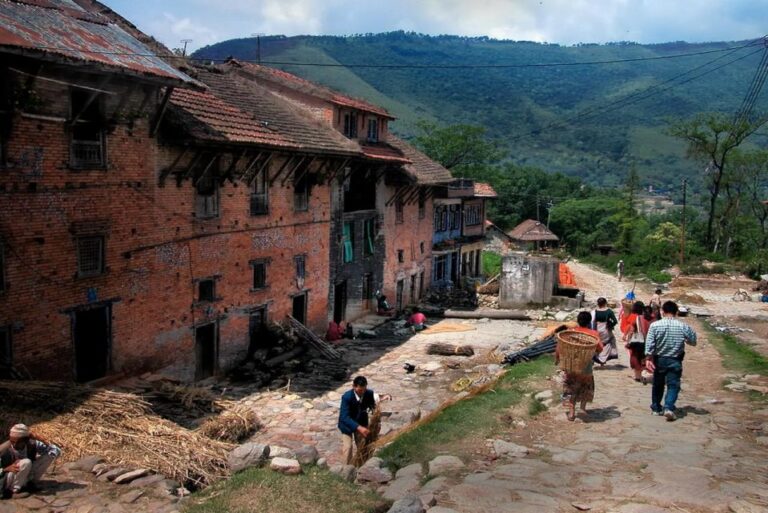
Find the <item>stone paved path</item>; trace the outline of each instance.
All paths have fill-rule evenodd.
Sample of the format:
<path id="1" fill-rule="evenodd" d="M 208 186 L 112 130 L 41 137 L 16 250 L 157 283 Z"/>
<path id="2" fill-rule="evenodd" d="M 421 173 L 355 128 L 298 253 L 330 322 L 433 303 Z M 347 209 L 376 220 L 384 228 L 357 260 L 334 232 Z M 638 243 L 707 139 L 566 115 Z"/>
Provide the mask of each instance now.
<path id="1" fill-rule="evenodd" d="M 394 347 L 373 361 L 366 353 L 378 351 L 376 340 L 357 340 L 347 342 L 343 349 L 353 375 L 365 375 L 374 391 L 393 395 L 393 401 L 383 403 L 385 414 L 382 423 L 382 435 L 406 425 L 419 415 L 426 415 L 446 400 L 456 395 L 449 386 L 461 377 L 489 375 L 501 369 L 482 361 L 484 355 L 500 345 L 515 347 L 529 337 L 536 337 L 541 330 L 531 323 L 516 321 L 459 320 L 451 319 L 440 323 L 467 324 L 476 329 L 472 331 L 429 335 L 420 333 Z M 266 427 L 258 432 L 251 441 L 295 449 L 304 444 L 314 445 L 330 464 L 338 463 L 341 446 L 337 423 L 340 396 L 351 386 L 349 382 L 318 396 L 300 389 L 289 392 L 256 393 L 249 398 Z M 426 355 L 426 346 L 438 342 L 474 346 L 476 354 L 473 358 Z M 407 374 L 403 368 L 406 362 L 417 366 L 415 373 Z M 456 369 L 448 368 L 449 363 L 461 365 Z"/>
<path id="2" fill-rule="evenodd" d="M 532 452 L 524 457 L 493 460 L 490 448 L 486 459 L 478 458 L 467 466 L 473 470 L 443 480 L 430 488 L 437 498 L 435 513 L 482 513 L 569 512 L 578 511 L 632 513 L 689 512 L 730 512 L 739 513 L 768 512 L 768 409 L 766 403 L 751 403 L 742 396 L 722 389 L 722 380 L 728 373 L 723 369 L 719 354 L 702 335 L 699 347 L 689 350 L 685 363 L 683 389 L 679 402 L 681 417 L 675 423 L 649 414 L 650 386 L 644 386 L 630 379 L 626 353 L 622 350 L 620 364 L 596 370 L 596 398 L 589 415 L 574 422 L 567 422 L 563 409 L 557 405 L 522 429 L 509 431 L 506 440 L 531 448 Z M 624 286 L 610 277 L 589 271 L 593 293 L 623 292 Z"/>

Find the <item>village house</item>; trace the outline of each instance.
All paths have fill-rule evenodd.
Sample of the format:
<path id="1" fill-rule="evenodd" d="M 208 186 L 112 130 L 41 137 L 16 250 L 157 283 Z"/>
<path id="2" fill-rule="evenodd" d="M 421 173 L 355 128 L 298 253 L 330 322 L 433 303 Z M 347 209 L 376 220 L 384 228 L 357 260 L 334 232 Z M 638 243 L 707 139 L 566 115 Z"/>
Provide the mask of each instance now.
<path id="1" fill-rule="evenodd" d="M 476 182 L 466 179 L 458 179 L 439 190 L 434 200 L 433 230 L 433 286 L 438 288 L 464 286 L 466 281 L 478 281 L 482 275 L 482 251 L 485 246 L 485 229 L 486 201 L 497 197 L 496 193 L 489 184 Z"/>
<path id="2" fill-rule="evenodd" d="M 524 221 L 507 233 L 519 250 L 539 250 L 544 249 L 559 241 L 559 238 L 544 224 L 535 220 L 529 219 Z"/>
<path id="3" fill-rule="evenodd" d="M 486 218 L 485 223 L 486 230 L 485 235 L 485 250 L 488 251 L 503 254 L 509 251 L 514 245 L 514 243 L 510 236 L 503 230 L 491 221 Z"/>
<path id="4" fill-rule="evenodd" d="M 375 310 L 376 291 L 389 297 L 389 301 L 398 311 L 410 303 L 416 303 L 431 285 L 431 252 L 432 220 L 428 213 L 432 211 L 432 199 L 437 191 L 453 179 L 448 171 L 403 141 L 390 134 L 388 123 L 394 119 L 386 110 L 364 101 L 349 97 L 281 70 L 230 60 L 227 65 L 243 76 L 255 81 L 346 138 L 359 149 L 360 157 L 350 159 L 343 173 L 334 176 L 331 193 L 332 220 L 330 246 L 330 272 L 329 319 L 350 321 Z"/>
<path id="5" fill-rule="evenodd" d="M 0 184 L 0 359 L 5 375 L 86 382 L 162 368 L 183 379 L 202 379 L 228 370 L 260 346 L 264 324 L 291 316 L 320 333 L 330 319 L 349 320 L 374 310 L 377 289 L 397 300 L 398 307 L 417 301 L 431 284 L 432 196 L 452 178 L 447 170 L 387 132 L 391 116 L 378 107 L 330 91 L 283 72 L 233 62 L 209 67 L 170 66 L 166 51 L 100 3 L 32 0 L 0 3 L 0 48 L 3 91 Z M 259 75 L 284 77 L 302 87 L 289 88 Z M 69 38 L 54 27 L 65 27 L 88 38 Z"/>

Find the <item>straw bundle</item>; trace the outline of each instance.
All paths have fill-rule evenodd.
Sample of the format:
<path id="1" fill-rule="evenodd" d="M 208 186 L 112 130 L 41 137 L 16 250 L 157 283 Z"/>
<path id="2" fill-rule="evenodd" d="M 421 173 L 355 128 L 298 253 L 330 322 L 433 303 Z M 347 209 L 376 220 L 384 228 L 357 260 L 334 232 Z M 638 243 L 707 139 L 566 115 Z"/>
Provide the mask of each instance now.
<path id="1" fill-rule="evenodd" d="M 5 430 L 14 423 L 24 422 L 42 437 L 62 447 L 64 461 L 73 461 L 90 454 L 100 455 L 111 463 L 154 470 L 191 488 L 200 488 L 228 475 L 226 456 L 233 446 L 206 438 L 200 434 L 181 428 L 177 425 L 156 415 L 147 402 L 137 395 L 60 383 L 26 381 L 22 382 L 2 381 L 0 385 L 0 428 Z"/>
<path id="2" fill-rule="evenodd" d="M 438 343 L 430 344 L 427 348 L 427 354 L 449 356 L 465 356 L 469 357 L 474 355 L 474 349 L 470 346 L 455 346 L 450 344 Z"/>
<path id="3" fill-rule="evenodd" d="M 585 333 L 573 330 L 565 330 L 556 334 L 561 369 L 567 372 L 580 372 L 587 366 L 594 356 L 598 341 L 596 337 Z"/>
<path id="4" fill-rule="evenodd" d="M 234 443 L 238 443 L 248 438 L 261 427 L 260 423 L 253 408 L 244 404 L 235 403 L 221 414 L 210 418 L 203 423 L 199 428 L 199 432 L 209 438 L 226 442 Z"/>
<path id="5" fill-rule="evenodd" d="M 369 432 L 368 436 L 359 441 L 355 455 L 352 464 L 356 467 L 362 466 L 366 461 L 372 457 L 375 449 L 375 442 L 379 439 L 381 427 L 381 410 L 378 403 L 370 419 L 368 428 Z"/>

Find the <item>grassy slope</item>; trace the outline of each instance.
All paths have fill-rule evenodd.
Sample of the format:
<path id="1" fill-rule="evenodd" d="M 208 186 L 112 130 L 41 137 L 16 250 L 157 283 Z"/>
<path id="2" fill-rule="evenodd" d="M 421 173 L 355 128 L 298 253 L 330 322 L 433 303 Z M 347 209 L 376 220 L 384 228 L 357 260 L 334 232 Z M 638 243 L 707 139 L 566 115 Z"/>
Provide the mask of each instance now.
<path id="1" fill-rule="evenodd" d="M 286 476 L 267 469 L 248 469 L 235 475 L 230 479 L 219 483 L 209 488 L 192 498 L 185 509 L 185 513 L 279 513 L 293 512 L 310 513 L 372 513 L 376 511 L 386 511 L 386 502 L 371 491 L 347 482 L 325 470 L 311 467 L 305 469 L 304 473 L 298 476 Z"/>
<path id="2" fill-rule="evenodd" d="M 490 390 L 458 402 L 441 411 L 435 418 L 400 436 L 378 453 L 391 467 L 398 468 L 417 462 L 427 462 L 443 452 L 459 456 L 469 456 L 485 440 L 507 427 L 505 415 L 509 415 L 510 409 L 522 403 L 531 381 L 552 372 L 552 357 L 541 357 L 532 361 L 513 366 Z M 524 411 L 530 413 L 539 413 L 541 405 L 525 405 Z M 469 454 L 463 454 L 464 444 Z"/>

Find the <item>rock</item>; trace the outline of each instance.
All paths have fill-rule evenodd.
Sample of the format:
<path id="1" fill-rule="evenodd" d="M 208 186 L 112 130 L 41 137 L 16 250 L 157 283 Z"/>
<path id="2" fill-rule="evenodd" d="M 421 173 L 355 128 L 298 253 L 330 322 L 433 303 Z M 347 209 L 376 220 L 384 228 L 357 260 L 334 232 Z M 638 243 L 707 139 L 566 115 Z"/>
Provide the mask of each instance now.
<path id="1" fill-rule="evenodd" d="M 97 479 L 100 481 L 112 481 L 119 476 L 129 471 L 125 468 L 114 468 L 100 475 Z"/>
<path id="2" fill-rule="evenodd" d="M 102 464 L 105 460 L 100 456 L 90 455 L 82 458 L 71 464 L 69 468 L 73 470 L 77 470 L 85 472 L 92 472 L 97 464 Z"/>
<path id="3" fill-rule="evenodd" d="M 270 446 L 256 443 L 247 443 L 237 447 L 228 454 L 227 459 L 228 464 L 232 472 L 237 472 L 250 467 L 259 467 L 263 465 L 270 456 L 271 452 Z"/>
<path id="4" fill-rule="evenodd" d="M 429 476 L 436 476 L 457 471 L 465 467 L 464 463 L 456 456 L 444 455 L 443 456 L 439 456 L 430 461 L 428 465 L 429 470 L 428 473 Z"/>
<path id="5" fill-rule="evenodd" d="M 765 395 L 766 394 L 768 394 L 768 386 L 749 385 L 748 383 L 745 388 L 750 391 L 755 391 Z"/>
<path id="6" fill-rule="evenodd" d="M 366 482 L 383 484 L 391 481 L 393 477 L 391 471 L 385 468 L 382 468 L 383 462 L 380 458 L 375 457 L 370 459 L 357 470 L 356 480 L 359 482 Z"/>
<path id="7" fill-rule="evenodd" d="M 391 482 L 386 488 L 382 494 L 383 497 L 391 501 L 396 501 L 412 494 L 420 488 L 420 477 L 416 476 L 405 476 Z"/>
<path id="8" fill-rule="evenodd" d="M 429 508 L 428 513 L 459 513 L 459 512 L 453 509 L 447 508 L 440 506 Z"/>
<path id="9" fill-rule="evenodd" d="M 137 469 L 120 475 L 114 479 L 114 484 L 127 484 L 136 479 L 141 478 L 146 476 L 150 473 L 150 469 Z"/>
<path id="10" fill-rule="evenodd" d="M 330 472 L 339 476 L 346 481 L 351 482 L 355 481 L 357 470 L 353 465 L 334 465 L 329 468 Z"/>
<path id="11" fill-rule="evenodd" d="M 417 366 L 421 370 L 432 372 L 434 372 L 442 368 L 442 364 L 438 362 L 434 361 L 429 362 L 425 364 Z"/>
<path id="12" fill-rule="evenodd" d="M 296 457 L 295 451 L 289 448 L 280 446 L 270 446 L 269 458 L 272 458 L 279 457 L 277 458 L 295 459 Z"/>
<path id="13" fill-rule="evenodd" d="M 110 466 L 108 464 L 104 463 L 99 463 L 94 466 L 91 471 L 94 474 L 98 477 L 108 470 L 110 470 Z"/>
<path id="14" fill-rule="evenodd" d="M 426 493 L 428 494 L 420 494 L 418 495 L 422 503 L 425 508 L 429 508 L 435 506 L 437 502 L 436 498 L 435 498 L 434 494 L 430 493 Z"/>
<path id="15" fill-rule="evenodd" d="M 765 513 L 765 508 L 755 505 L 744 500 L 736 500 L 728 504 L 728 511 L 732 513 Z"/>
<path id="16" fill-rule="evenodd" d="M 736 382 L 727 385 L 726 384 L 724 388 L 736 392 L 744 392 L 748 389 L 746 383 Z"/>
<path id="17" fill-rule="evenodd" d="M 580 511 L 587 511 L 591 510 L 592 507 L 589 505 L 581 503 L 577 503 L 575 502 L 571 504 L 574 508 Z"/>
<path id="18" fill-rule="evenodd" d="M 449 480 L 445 477 L 438 477 L 428 481 L 421 489 L 418 493 L 419 495 L 430 494 L 434 494 L 439 492 L 443 490 L 449 486 Z"/>
<path id="19" fill-rule="evenodd" d="M 169 494 L 174 494 L 177 489 L 178 489 L 179 485 L 177 482 L 169 479 L 165 479 L 156 483 L 155 488 L 159 489 Z"/>
<path id="20" fill-rule="evenodd" d="M 502 440 L 493 440 L 493 447 L 494 451 L 497 456 L 505 456 L 517 458 L 526 456 L 531 450 L 526 447 Z"/>
<path id="21" fill-rule="evenodd" d="M 120 496 L 119 501 L 120 502 L 125 504 L 129 504 L 133 503 L 146 493 L 142 490 L 131 490 Z"/>
<path id="22" fill-rule="evenodd" d="M 768 446 L 768 436 L 760 436 L 756 438 L 756 441 L 759 445 Z"/>
<path id="23" fill-rule="evenodd" d="M 542 401 L 547 399 L 551 399 L 553 397 L 553 393 L 552 390 L 545 390 L 535 394 L 534 397 L 537 400 Z"/>
<path id="24" fill-rule="evenodd" d="M 414 463 L 398 470 L 395 475 L 395 478 L 398 479 L 405 477 L 415 476 L 421 478 L 423 475 L 423 466 L 419 463 Z"/>
<path id="25" fill-rule="evenodd" d="M 270 469 L 277 472 L 288 475 L 296 475 L 301 473 L 301 466 L 298 460 L 294 459 L 284 458 L 280 457 L 276 457 L 271 459 L 270 465 Z"/>
<path id="26" fill-rule="evenodd" d="M 561 322 L 565 321 L 571 316 L 570 312 L 564 311 L 558 311 L 554 316 L 554 320 Z"/>
<path id="27" fill-rule="evenodd" d="M 386 513 L 424 513 L 425 510 L 419 498 L 415 496 L 409 496 L 396 501 Z"/>
<path id="28" fill-rule="evenodd" d="M 319 457 L 318 451 L 315 446 L 309 445 L 305 445 L 295 451 L 296 459 L 303 465 L 314 465 L 317 461 Z"/>
<path id="29" fill-rule="evenodd" d="M 150 486 L 165 480 L 165 476 L 161 474 L 153 474 L 132 481 L 129 485 L 130 488 L 143 487 Z"/>
<path id="30" fill-rule="evenodd" d="M 328 467 L 327 459 L 325 458 L 319 458 L 316 463 L 316 466 L 319 468 L 323 469 L 327 469 Z"/>

